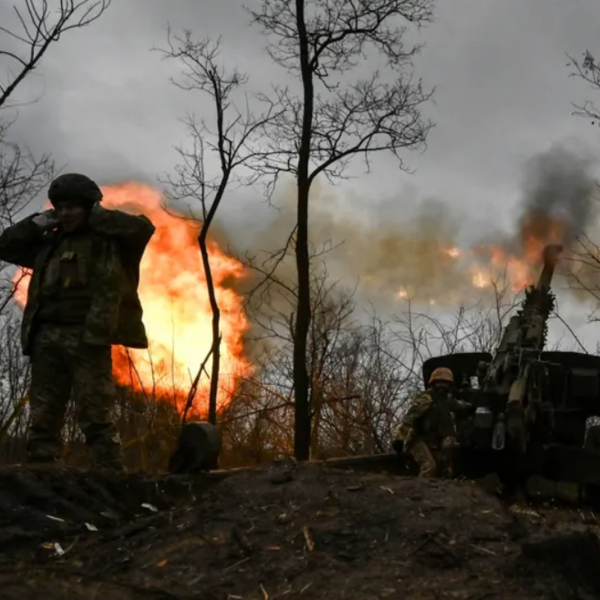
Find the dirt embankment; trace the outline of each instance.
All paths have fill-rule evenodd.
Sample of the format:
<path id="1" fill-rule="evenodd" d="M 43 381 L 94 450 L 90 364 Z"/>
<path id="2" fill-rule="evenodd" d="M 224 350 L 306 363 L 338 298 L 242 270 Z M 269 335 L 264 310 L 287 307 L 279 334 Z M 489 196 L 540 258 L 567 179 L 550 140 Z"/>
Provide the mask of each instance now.
<path id="1" fill-rule="evenodd" d="M 117 476 L 60 469 L 0 468 L 0 596 L 3 600 L 114 599 L 289 600 L 454 599 L 463 600 L 600 599 L 600 550 L 594 514 L 541 507 L 526 512 L 509 510 L 475 484 L 416 479 L 338 471 L 324 467 L 279 465 L 243 472 L 207 486 L 205 480 L 180 478 L 150 479 L 132 475 Z"/>

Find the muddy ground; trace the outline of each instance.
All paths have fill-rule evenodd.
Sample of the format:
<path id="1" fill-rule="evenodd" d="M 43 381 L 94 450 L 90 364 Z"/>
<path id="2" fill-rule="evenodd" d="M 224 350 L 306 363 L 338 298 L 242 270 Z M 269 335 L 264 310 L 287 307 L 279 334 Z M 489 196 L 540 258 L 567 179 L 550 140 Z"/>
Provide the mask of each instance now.
<path id="1" fill-rule="evenodd" d="M 588 511 L 540 505 L 526 509 L 506 508 L 493 496 L 472 482 L 431 481 L 333 470 L 323 467 L 282 464 L 240 473 L 218 482 L 186 478 L 147 479 L 136 475 L 113 475 L 61 469 L 0 468 L 0 599 L 5 600 L 111 599 L 294 600 L 448 599 L 481 600 L 567 600 L 600 598 L 600 548 L 595 515 Z"/>

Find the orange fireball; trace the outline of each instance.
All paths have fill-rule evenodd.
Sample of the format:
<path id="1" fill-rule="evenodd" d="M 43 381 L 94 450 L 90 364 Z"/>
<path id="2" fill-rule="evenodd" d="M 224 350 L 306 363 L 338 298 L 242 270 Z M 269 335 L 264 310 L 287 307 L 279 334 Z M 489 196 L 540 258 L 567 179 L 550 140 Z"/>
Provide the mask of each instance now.
<path id="1" fill-rule="evenodd" d="M 473 288 L 482 289 L 490 288 L 493 281 L 505 282 L 512 291 L 519 292 L 536 281 L 542 262 L 543 251 L 546 246 L 552 244 L 567 245 L 573 234 L 567 222 L 542 211 L 530 211 L 522 221 L 518 235 L 507 243 L 494 245 L 488 244 L 476 245 L 465 251 L 455 247 L 442 249 L 443 254 L 461 262 L 469 276 L 469 283 Z M 400 292 L 397 297 L 402 297 Z"/>
<path id="2" fill-rule="evenodd" d="M 568 224 L 564 221 L 541 211 L 532 211 L 522 220 L 519 235 L 519 252 L 510 252 L 500 247 L 489 248 L 491 255 L 491 266 L 494 271 L 504 269 L 511 287 L 515 291 L 519 291 L 534 283 L 539 273 L 543 260 L 543 252 L 546 245 L 557 244 L 562 245 L 568 241 L 570 233 Z"/>
<path id="3" fill-rule="evenodd" d="M 166 212 L 161 206 L 162 194 L 149 185 L 128 182 L 101 188 L 104 195 L 103 206 L 149 217 L 157 229 L 146 250 L 141 265 L 139 294 L 144 310 L 144 319 L 149 341 L 149 350 L 127 350 L 121 347 L 113 347 L 114 374 L 118 383 L 149 395 L 174 399 L 181 410 L 185 403 L 191 384 L 211 346 L 211 312 L 197 239 L 199 226 Z M 221 370 L 217 406 L 222 407 L 228 404 L 240 378 L 250 375 L 251 367 L 244 356 L 243 337 L 248 328 L 248 322 L 243 310 L 243 298 L 226 283 L 242 278 L 244 273 L 242 264 L 224 253 L 215 241 L 208 244 L 216 296 L 221 312 Z M 195 405 L 202 412 L 206 411 L 209 378 L 204 372 L 199 382 Z M 23 306 L 30 277 L 26 276 L 18 283 L 16 301 Z M 205 367 L 210 373 L 210 360 Z M 22 276 L 18 272 L 14 280 Z"/>

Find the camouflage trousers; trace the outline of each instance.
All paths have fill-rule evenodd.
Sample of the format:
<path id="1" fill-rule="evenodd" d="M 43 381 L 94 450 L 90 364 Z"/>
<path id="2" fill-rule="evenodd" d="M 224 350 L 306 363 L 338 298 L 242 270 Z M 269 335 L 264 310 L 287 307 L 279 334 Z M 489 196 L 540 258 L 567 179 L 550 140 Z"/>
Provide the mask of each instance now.
<path id="1" fill-rule="evenodd" d="M 73 400 L 77 422 L 83 432 L 90 454 L 90 460 L 93 466 L 104 468 L 122 469 L 121 445 L 118 432 L 111 420 L 111 413 L 115 398 L 115 388 L 112 376 L 111 346 L 93 346 L 82 342 L 82 332 L 81 327 L 44 325 L 37 332 L 34 340 L 31 359 L 32 376 L 30 394 L 30 405 L 32 417 L 27 448 L 29 462 L 52 462 L 62 458 L 63 448 L 61 436 L 69 399 Z"/>
<path id="2" fill-rule="evenodd" d="M 419 477 L 427 478 L 439 476 L 444 477 L 452 477 L 452 468 L 447 453 L 429 444 L 425 440 L 417 439 L 411 446 L 409 452 L 419 467 Z"/>

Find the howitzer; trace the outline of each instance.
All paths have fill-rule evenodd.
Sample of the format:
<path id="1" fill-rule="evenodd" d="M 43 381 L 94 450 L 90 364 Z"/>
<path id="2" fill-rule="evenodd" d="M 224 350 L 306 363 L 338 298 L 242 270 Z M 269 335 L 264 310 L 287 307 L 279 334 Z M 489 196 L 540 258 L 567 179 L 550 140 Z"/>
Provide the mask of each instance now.
<path id="1" fill-rule="evenodd" d="M 537 283 L 525 290 L 525 298 L 520 309 L 510 320 L 503 332 L 500 342 L 493 353 L 459 353 L 431 358 L 423 363 L 423 378 L 426 383 L 434 369 L 443 366 L 451 369 L 458 384 L 456 393 L 476 406 L 474 413 L 466 418 L 457 416 L 458 437 L 460 444 L 455 457 L 456 473 L 468 477 L 478 477 L 493 473 L 500 475 L 507 487 L 518 485 L 532 473 L 556 481 L 578 482 L 586 490 L 595 489 L 600 499 L 600 434 L 598 425 L 590 427 L 590 418 L 600 416 L 600 357 L 576 352 L 544 351 L 548 320 L 556 301 L 550 287 L 561 250 L 561 246 L 547 246 L 543 253 L 543 268 Z"/>
<path id="2" fill-rule="evenodd" d="M 489 442 L 494 450 L 503 450 L 507 445 L 513 453 L 525 454 L 534 429 L 543 429 L 546 434 L 550 434 L 553 427 L 553 404 L 545 400 L 545 391 L 548 384 L 549 362 L 541 357 L 547 337 L 547 322 L 556 302 L 550 287 L 555 268 L 562 250 L 561 246 L 552 245 L 543 250 L 543 268 L 537 284 L 530 286 L 525 292 L 525 297 L 521 309 L 510 319 L 491 361 L 480 393 L 475 395 L 477 407 L 474 422 L 474 440 L 485 447 L 485 433 L 490 433 Z"/>
<path id="3" fill-rule="evenodd" d="M 600 507 L 600 425 L 591 425 L 592 419 L 600 420 L 600 356 L 583 353 L 544 350 L 547 334 L 547 324 L 555 302 L 550 286 L 561 251 L 561 246 L 547 246 L 543 253 L 543 268 L 537 283 L 525 290 L 525 298 L 519 311 L 509 321 L 493 354 L 486 352 L 457 353 L 433 357 L 425 361 L 422 368 L 423 384 L 427 385 L 434 370 L 443 367 L 450 369 L 456 382 L 455 395 L 472 403 L 476 409 L 472 414 L 456 415 L 458 445 L 452 456 L 454 476 L 477 479 L 493 473 L 499 475 L 506 492 L 515 491 L 532 474 L 548 480 L 578 483 L 581 498 Z M 339 468 L 360 469 L 408 474 L 416 473 L 415 465 L 394 454 L 334 460 L 328 463 Z M 393 448 L 402 455 L 400 446 Z"/>
<path id="4" fill-rule="evenodd" d="M 592 418 L 600 419 L 600 356 L 583 353 L 544 350 L 547 334 L 547 324 L 555 302 L 550 286 L 561 251 L 561 246 L 547 246 L 543 253 L 543 268 L 537 283 L 525 290 L 525 298 L 520 309 L 510 320 L 494 353 L 483 352 L 457 353 L 433 357 L 424 361 L 422 368 L 423 383 L 426 387 L 434 370 L 442 366 L 451 370 L 455 384 L 454 394 L 475 406 L 475 412 L 456 414 L 458 446 L 453 451 L 452 464 L 455 477 L 477 479 L 493 474 L 499 475 L 506 493 L 512 493 L 532 475 L 557 482 L 569 482 L 578 484 L 581 499 L 600 507 L 600 425 L 592 425 Z M 397 453 L 329 460 L 328 464 L 337 468 L 383 471 L 405 475 L 418 473 L 415 465 L 403 455 L 401 442 L 393 447 Z"/>

